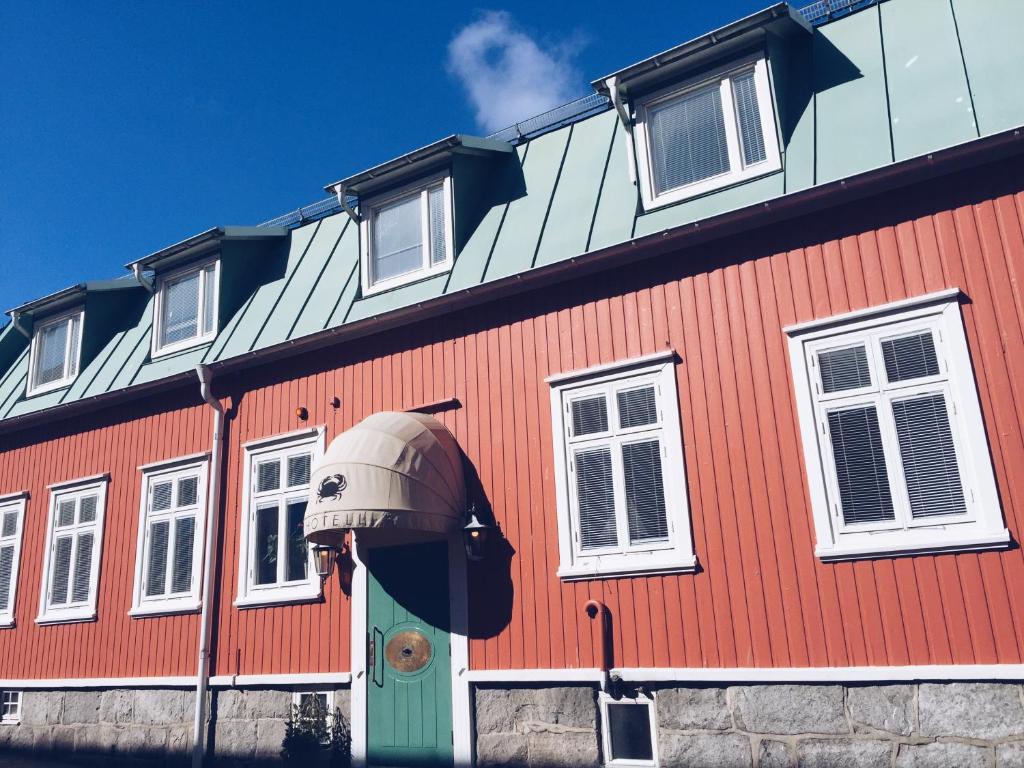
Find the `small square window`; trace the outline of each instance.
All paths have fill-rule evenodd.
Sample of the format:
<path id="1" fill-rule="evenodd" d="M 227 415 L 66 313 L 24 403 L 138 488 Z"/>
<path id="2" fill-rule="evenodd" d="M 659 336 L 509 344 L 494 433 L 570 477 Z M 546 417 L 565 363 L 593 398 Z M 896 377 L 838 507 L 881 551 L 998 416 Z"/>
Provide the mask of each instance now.
<path id="1" fill-rule="evenodd" d="M 362 225 L 363 269 L 363 293 L 372 293 L 401 285 L 450 270 L 453 258 L 450 177 L 444 176 L 400 191 L 388 197 L 371 200 L 364 205 L 365 214 Z"/>
<path id="2" fill-rule="evenodd" d="M 781 164 L 766 64 L 764 58 L 743 63 L 709 76 L 644 97 L 637 102 L 636 135 L 643 201 L 647 210 L 682 200 L 731 184 L 778 170 Z"/>
<path id="3" fill-rule="evenodd" d="M 335 706 L 333 690 L 325 691 L 297 691 L 293 693 L 293 718 L 314 726 L 314 730 L 322 723 L 324 728 L 321 738 L 321 743 L 326 744 L 330 743 L 331 735 L 331 730 L 334 725 L 334 712 Z"/>
<path id="4" fill-rule="evenodd" d="M 219 262 L 215 261 L 197 265 L 193 265 L 160 277 L 158 281 L 154 323 L 155 330 L 153 350 L 154 354 L 172 352 L 210 341 L 217 332 L 217 300 L 219 273 Z"/>
<path id="5" fill-rule="evenodd" d="M 657 764 L 656 712 L 653 699 L 645 696 L 614 698 L 606 694 L 601 694 L 600 703 L 605 764 L 611 766 L 653 766 Z"/>
<path id="6" fill-rule="evenodd" d="M 21 691 L 5 690 L 0 693 L 0 724 L 15 724 L 21 721 Z"/>
<path id="7" fill-rule="evenodd" d="M 31 350 L 29 394 L 33 395 L 67 386 L 73 382 L 78 373 L 81 342 L 81 332 L 84 313 L 81 309 L 69 314 L 39 322 L 36 326 L 32 336 Z"/>

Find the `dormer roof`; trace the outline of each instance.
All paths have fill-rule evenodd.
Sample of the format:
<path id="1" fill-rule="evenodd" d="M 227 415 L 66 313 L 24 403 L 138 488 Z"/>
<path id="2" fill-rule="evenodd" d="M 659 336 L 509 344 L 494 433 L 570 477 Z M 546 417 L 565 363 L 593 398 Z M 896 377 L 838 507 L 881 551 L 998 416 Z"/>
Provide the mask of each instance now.
<path id="1" fill-rule="evenodd" d="M 150 270 L 160 271 L 190 260 L 195 257 L 216 249 L 224 241 L 266 240 L 286 237 L 290 231 L 285 227 L 246 226 L 218 226 L 192 236 L 125 265 L 129 269 L 140 268 Z"/>

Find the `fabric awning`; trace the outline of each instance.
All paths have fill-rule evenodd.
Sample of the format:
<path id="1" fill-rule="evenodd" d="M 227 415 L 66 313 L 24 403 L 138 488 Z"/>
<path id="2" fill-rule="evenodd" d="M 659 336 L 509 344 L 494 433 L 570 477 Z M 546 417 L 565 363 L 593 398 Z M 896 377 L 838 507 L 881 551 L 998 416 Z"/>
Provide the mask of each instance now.
<path id="1" fill-rule="evenodd" d="M 333 440 L 322 458 L 312 469 L 310 494 L 304 521 L 305 536 L 310 542 L 336 545 L 346 529 L 392 528 L 440 533 L 452 531 L 464 523 L 465 489 L 461 454 L 457 442 L 445 426 L 429 415 L 404 412 L 380 412 L 370 416 Z"/>

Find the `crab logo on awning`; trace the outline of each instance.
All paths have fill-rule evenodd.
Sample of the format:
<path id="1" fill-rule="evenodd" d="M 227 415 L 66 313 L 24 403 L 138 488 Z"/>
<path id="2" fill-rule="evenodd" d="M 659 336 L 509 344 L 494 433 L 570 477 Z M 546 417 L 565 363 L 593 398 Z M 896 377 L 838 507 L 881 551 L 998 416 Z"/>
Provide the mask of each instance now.
<path id="1" fill-rule="evenodd" d="M 333 474 L 322 479 L 318 487 L 317 493 L 318 497 L 318 503 L 328 500 L 337 500 L 341 499 L 342 492 L 347 488 L 347 480 L 343 474 Z"/>

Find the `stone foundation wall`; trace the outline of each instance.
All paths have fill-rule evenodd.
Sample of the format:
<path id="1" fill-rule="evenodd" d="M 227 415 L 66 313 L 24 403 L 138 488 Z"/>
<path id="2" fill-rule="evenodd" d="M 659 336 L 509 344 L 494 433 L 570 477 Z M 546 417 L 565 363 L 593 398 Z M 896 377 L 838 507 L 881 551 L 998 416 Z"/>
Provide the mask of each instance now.
<path id="1" fill-rule="evenodd" d="M 756 685 L 708 687 L 651 687 L 656 699 L 660 766 L 700 766 L 704 768 L 841 768 L 845 767 L 914 768 L 957 766 L 961 768 L 1024 768 L 1024 691 L 1020 685 L 999 683 L 934 683 L 915 685 Z M 477 750 L 479 766 L 527 765 L 536 768 L 602 765 L 596 688 L 584 686 L 524 687 L 481 687 L 476 690 Z"/>
<path id="2" fill-rule="evenodd" d="M 62 756 L 77 764 L 94 762 L 108 764 L 110 760 L 146 758 L 172 764 L 185 763 L 191 758 L 195 692 L 177 689 L 115 689 L 109 690 L 23 691 L 21 723 L 0 727 L 0 753 L 17 752 L 38 756 Z M 278 761 L 292 702 L 292 689 L 221 689 L 210 692 L 206 716 L 213 725 L 208 732 L 208 747 L 220 762 L 261 764 Z M 349 690 L 337 689 L 334 704 L 349 718 Z"/>

